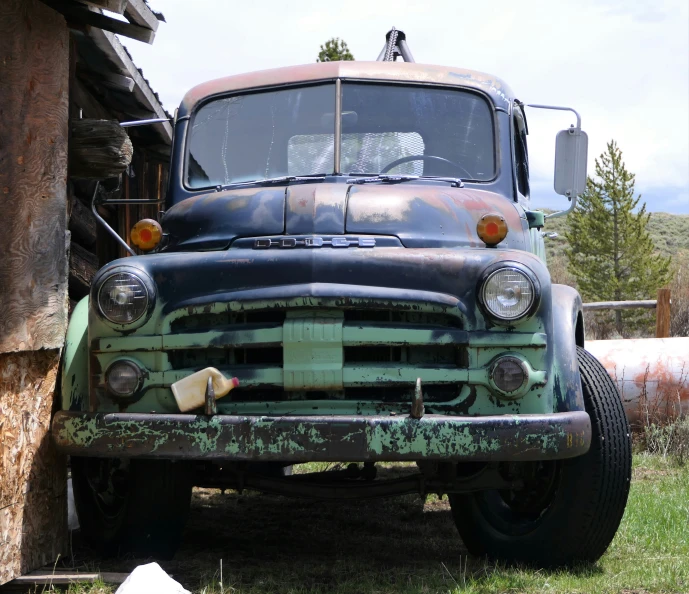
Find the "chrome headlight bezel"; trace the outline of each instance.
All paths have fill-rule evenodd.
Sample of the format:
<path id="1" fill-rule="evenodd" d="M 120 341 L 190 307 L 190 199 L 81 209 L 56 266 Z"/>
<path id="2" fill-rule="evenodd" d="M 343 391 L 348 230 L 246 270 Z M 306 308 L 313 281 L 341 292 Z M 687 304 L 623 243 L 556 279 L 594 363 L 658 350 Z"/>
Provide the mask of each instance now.
<path id="1" fill-rule="evenodd" d="M 111 399 L 133 402 L 141 395 L 141 390 L 144 380 L 143 372 L 141 366 L 135 361 L 128 359 L 117 359 L 108 365 L 104 375 L 105 385 L 105 389 Z M 113 389 L 109 379 L 111 374 L 116 366 L 127 366 L 135 372 L 136 376 L 136 384 L 134 388 L 130 393 L 118 392 Z"/>
<path id="2" fill-rule="evenodd" d="M 94 284 L 92 295 L 94 302 L 94 309 L 97 313 L 100 319 L 112 327 L 118 330 L 130 330 L 141 326 L 148 321 L 155 305 L 156 297 L 156 290 L 154 282 L 145 272 L 138 268 L 132 266 L 122 265 L 109 269 L 99 276 Z M 136 318 L 126 322 L 122 322 L 110 319 L 103 310 L 101 303 L 101 293 L 104 286 L 112 277 L 121 274 L 127 274 L 132 276 L 143 286 L 146 297 L 146 304 L 141 314 Z"/>
<path id="3" fill-rule="evenodd" d="M 520 263 L 511 261 L 504 261 L 490 266 L 484 270 L 479 281 L 477 294 L 480 307 L 487 318 L 496 324 L 509 326 L 527 319 L 533 315 L 539 306 L 541 301 L 541 286 L 535 274 L 526 266 Z M 518 315 L 510 317 L 505 317 L 500 315 L 491 309 L 487 304 L 485 296 L 488 281 L 498 273 L 503 272 L 508 270 L 513 271 L 525 277 L 531 286 L 532 299 L 530 304 L 523 312 Z"/>

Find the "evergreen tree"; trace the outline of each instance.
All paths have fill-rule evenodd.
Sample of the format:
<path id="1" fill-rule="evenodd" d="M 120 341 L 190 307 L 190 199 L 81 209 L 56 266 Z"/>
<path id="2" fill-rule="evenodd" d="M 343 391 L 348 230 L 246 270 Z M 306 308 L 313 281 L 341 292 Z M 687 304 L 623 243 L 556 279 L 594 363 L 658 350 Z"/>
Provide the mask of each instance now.
<path id="1" fill-rule="evenodd" d="M 644 203 L 637 209 L 641 196 L 634 196 L 635 176 L 626 169 L 621 152 L 614 140 L 595 162 L 596 179 L 588 178 L 586 191 L 579 197 L 577 207 L 570 216 L 569 229 L 565 234 L 570 246 L 566 251 L 569 270 L 577 280 L 580 291 L 586 301 L 602 301 L 638 300 L 653 298 L 657 290 L 667 284 L 671 279 L 670 258 L 665 258 L 657 253 L 647 227 L 650 216 Z M 629 333 L 624 331 L 637 324 L 641 317 L 638 310 L 616 311 L 615 312 L 615 329 L 621 336 Z"/>
<path id="2" fill-rule="evenodd" d="M 345 41 L 338 38 L 332 38 L 324 43 L 326 44 L 320 46 L 320 51 L 318 55 L 317 62 L 344 61 L 353 61 L 354 57 L 351 53 Z"/>

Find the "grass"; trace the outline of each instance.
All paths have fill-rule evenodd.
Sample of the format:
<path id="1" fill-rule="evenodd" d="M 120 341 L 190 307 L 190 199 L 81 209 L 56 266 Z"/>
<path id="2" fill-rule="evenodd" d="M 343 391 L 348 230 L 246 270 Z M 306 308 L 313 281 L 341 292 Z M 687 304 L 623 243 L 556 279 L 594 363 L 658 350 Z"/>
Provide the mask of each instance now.
<path id="1" fill-rule="evenodd" d="M 160 565 L 188 589 L 198 594 L 270 594 L 281 592 L 297 594 L 426 593 L 481 593 L 498 592 L 521 593 L 604 593 L 689 592 L 689 466 L 680 467 L 659 456 L 635 454 L 631 494 L 623 523 L 609 550 L 599 563 L 572 571 L 541 571 L 497 565 L 467 555 L 456 533 L 446 500 L 430 497 L 424 502 L 417 496 L 359 502 L 319 502 L 230 492 L 196 489 L 184 546 L 174 560 Z M 102 571 L 128 571 L 148 560 L 138 559 L 110 562 L 97 559 L 86 550 L 77 548 L 74 555 L 78 564 L 99 565 Z M 68 594 L 111 594 L 116 589 L 101 585 L 95 586 L 74 585 Z M 222 588 L 219 571 L 221 558 L 223 562 Z"/>

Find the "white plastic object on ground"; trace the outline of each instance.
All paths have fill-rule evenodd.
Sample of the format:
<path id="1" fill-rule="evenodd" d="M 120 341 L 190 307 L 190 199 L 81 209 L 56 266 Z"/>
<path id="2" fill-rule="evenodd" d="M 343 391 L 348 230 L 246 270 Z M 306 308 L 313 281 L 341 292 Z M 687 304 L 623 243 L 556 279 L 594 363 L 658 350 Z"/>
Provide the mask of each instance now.
<path id="1" fill-rule="evenodd" d="M 119 587 L 114 594 L 191 594 L 188 590 L 184 589 L 180 583 L 171 578 L 157 563 L 153 562 L 148 564 L 136 567 L 133 571 Z"/>

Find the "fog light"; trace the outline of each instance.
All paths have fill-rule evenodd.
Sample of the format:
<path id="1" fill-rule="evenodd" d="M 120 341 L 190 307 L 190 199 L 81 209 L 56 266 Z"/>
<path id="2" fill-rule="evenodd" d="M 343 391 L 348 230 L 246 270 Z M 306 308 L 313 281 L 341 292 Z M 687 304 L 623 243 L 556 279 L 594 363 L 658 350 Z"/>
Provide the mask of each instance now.
<path id="1" fill-rule="evenodd" d="M 130 361 L 116 361 L 107 369 L 105 378 L 106 386 L 109 392 L 115 396 L 120 397 L 128 397 L 133 395 L 140 389 L 143 377 L 141 370 L 136 364 Z"/>
<path id="2" fill-rule="evenodd" d="M 507 394 L 515 393 L 524 386 L 528 379 L 528 372 L 524 363 L 515 357 L 502 357 L 494 363 L 491 373 L 492 381 L 499 390 Z"/>

